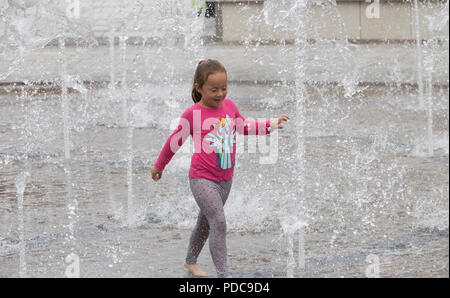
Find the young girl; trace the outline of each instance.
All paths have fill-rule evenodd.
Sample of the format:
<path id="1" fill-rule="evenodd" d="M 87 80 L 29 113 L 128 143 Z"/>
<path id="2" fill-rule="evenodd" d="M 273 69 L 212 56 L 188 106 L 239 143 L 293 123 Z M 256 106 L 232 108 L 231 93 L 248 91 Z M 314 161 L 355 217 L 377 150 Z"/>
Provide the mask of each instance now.
<path id="1" fill-rule="evenodd" d="M 200 209 L 196 225 L 191 235 L 187 254 L 184 265 L 194 276 L 207 276 L 196 264 L 199 255 L 208 237 L 210 251 L 217 273 L 218 277 L 231 277 L 227 264 L 226 231 L 226 223 L 223 207 L 230 192 L 235 162 L 236 138 L 236 132 L 243 134 L 256 134 L 265 135 L 277 128 L 282 129 L 281 121 L 287 121 L 290 116 L 284 115 L 273 121 L 251 121 L 245 120 L 232 100 L 226 98 L 227 92 L 227 73 L 223 65 L 215 60 L 210 59 L 200 61 L 195 72 L 192 93 L 192 98 L 195 104 L 190 107 L 182 114 L 178 127 L 168 138 L 152 170 L 152 178 L 155 182 L 161 179 L 163 170 L 176 152 L 190 135 L 194 138 L 194 152 L 192 156 L 189 174 L 190 187 L 194 197 Z"/>

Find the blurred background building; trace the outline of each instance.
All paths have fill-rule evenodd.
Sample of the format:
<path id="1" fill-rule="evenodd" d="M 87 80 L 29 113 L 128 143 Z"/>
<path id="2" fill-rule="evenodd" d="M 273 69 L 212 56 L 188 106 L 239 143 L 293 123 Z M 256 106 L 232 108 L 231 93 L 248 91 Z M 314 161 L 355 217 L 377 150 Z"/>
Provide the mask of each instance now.
<path id="1" fill-rule="evenodd" d="M 137 1 L 137 5 L 120 0 L 98 1 L 89 1 L 73 0 L 59 1 L 45 0 L 50 8 L 60 7 L 59 11 L 42 10 L 41 0 L 0 0 L 0 37 L 10 27 L 7 23 L 12 21 L 5 17 L 8 11 L 14 9 L 19 16 L 39 16 L 32 29 L 37 35 L 48 36 L 58 33 L 58 28 L 48 21 L 46 14 L 65 14 L 70 16 L 80 35 L 86 35 L 83 30 L 95 35 L 98 40 L 110 35 L 111 31 L 130 37 L 137 36 L 151 40 L 166 39 L 168 27 L 176 28 L 176 16 L 193 13 L 193 6 L 197 6 L 198 14 L 204 16 L 204 26 L 203 35 L 206 42 L 240 43 L 247 42 L 260 42 L 264 43 L 291 42 L 294 38 L 292 30 L 267 24 L 264 8 L 265 0 L 240 1 L 236 0 L 214 0 L 210 1 L 196 0 L 164 0 L 156 1 L 150 5 Z M 317 0 L 309 1 L 311 8 L 310 13 L 315 25 L 308 35 L 310 39 L 347 39 L 353 42 L 392 42 L 416 40 L 415 23 L 418 22 L 420 30 L 419 34 L 421 39 L 427 39 L 431 36 L 429 22 L 448 8 L 446 0 L 428 0 L 424 1 L 404 0 Z M 133 22 L 133 14 L 139 19 L 139 28 L 128 25 Z M 294 0 L 280 0 L 278 5 L 281 9 Z M 418 11 L 418 18 L 416 19 L 416 4 Z"/>
<path id="2" fill-rule="evenodd" d="M 340 39 L 344 36 L 354 42 L 377 42 L 410 41 L 416 39 L 415 25 L 415 2 L 402 0 L 337 0 L 335 1 L 313 1 L 312 8 L 312 17 L 317 25 L 315 32 L 307 32 L 310 38 Z M 293 32 L 286 31 L 281 28 L 275 28 L 265 23 L 263 9 L 265 1 L 261 0 L 244 1 L 226 0 L 208 2 L 213 8 L 215 19 L 215 38 L 225 42 L 240 42 L 250 35 L 255 40 L 261 40 L 269 42 L 274 42 L 282 40 L 293 40 Z M 445 1 L 418 1 L 420 35 L 422 39 L 428 39 L 431 35 L 427 24 L 428 18 L 437 15 L 445 9 Z M 334 11 L 329 9 L 332 2 L 336 2 L 336 7 L 344 24 L 340 24 L 341 19 L 333 17 Z"/>

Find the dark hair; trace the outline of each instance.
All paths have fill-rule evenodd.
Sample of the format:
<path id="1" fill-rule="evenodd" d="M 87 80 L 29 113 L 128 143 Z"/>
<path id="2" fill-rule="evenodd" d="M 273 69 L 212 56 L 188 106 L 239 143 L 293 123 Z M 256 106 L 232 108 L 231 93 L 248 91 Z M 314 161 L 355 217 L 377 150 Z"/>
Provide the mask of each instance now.
<path id="1" fill-rule="evenodd" d="M 211 59 L 201 60 L 198 64 L 194 76 L 192 92 L 192 98 L 195 104 L 201 100 L 202 96 L 195 88 L 195 84 L 198 84 L 201 89 L 207 80 L 209 75 L 221 72 L 227 73 L 225 68 L 219 61 Z"/>

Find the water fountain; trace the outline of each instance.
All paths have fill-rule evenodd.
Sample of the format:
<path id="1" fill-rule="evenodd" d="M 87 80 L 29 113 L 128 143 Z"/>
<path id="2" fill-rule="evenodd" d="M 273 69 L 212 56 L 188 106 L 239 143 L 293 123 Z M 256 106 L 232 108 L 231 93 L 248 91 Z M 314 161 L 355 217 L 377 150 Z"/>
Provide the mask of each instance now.
<path id="1" fill-rule="evenodd" d="M 280 220 L 283 232 L 286 235 L 288 243 L 289 259 L 287 267 L 287 277 L 294 277 L 293 260 L 293 238 L 295 233 L 300 230 L 299 235 L 303 235 L 302 229 L 306 225 L 305 220 L 305 213 L 298 209 L 305 206 L 306 197 L 305 188 L 305 141 L 306 105 L 308 95 L 306 91 L 306 74 L 305 70 L 308 45 L 307 36 L 307 26 L 310 16 L 310 3 L 307 1 L 268 1 L 266 4 L 265 17 L 267 21 L 274 23 L 281 19 L 286 20 L 291 28 L 295 33 L 295 57 L 296 57 L 294 70 L 295 76 L 295 88 L 294 92 L 295 96 L 296 126 L 296 142 L 297 146 L 295 163 L 297 164 L 297 172 L 296 191 L 294 196 L 290 202 L 286 202 L 286 207 L 280 215 Z M 292 215 L 286 219 L 286 214 Z M 281 13 L 283 16 L 277 15 Z"/>
<path id="2" fill-rule="evenodd" d="M 293 120 L 272 136 L 278 138 L 276 163 L 260 162 L 262 144 L 255 147 L 250 137 L 237 139 L 243 151 L 238 153 L 233 188 L 225 208 L 229 233 L 230 260 L 237 277 L 363 276 L 372 271 L 381 276 L 448 276 L 448 268 L 438 266 L 448 245 L 448 134 L 448 60 L 448 9 L 425 18 L 431 37 L 426 39 L 417 29 L 411 43 L 378 44 L 351 42 L 339 1 L 267 0 L 260 4 L 236 4 L 238 13 L 246 14 L 254 8 L 246 24 L 249 34 L 238 44 L 208 43 L 202 34 L 205 24 L 203 1 L 115 1 L 91 4 L 86 1 L 10 1 L 0 1 L 0 234 L 1 276 L 182 276 L 184 271 L 178 266 L 185 253 L 186 238 L 195 221 L 197 207 L 186 182 L 192 144 L 187 141 L 168 166 L 161 181 L 154 183 L 148 173 L 181 112 L 192 104 L 189 94 L 194 67 L 201 58 L 216 58 L 224 63 L 229 73 L 230 95 L 246 118 L 273 117 L 288 113 Z M 424 23 L 423 2 L 410 1 L 414 27 Z M 274 27 L 281 38 L 275 42 L 257 36 L 264 26 Z M 336 38 L 324 38 L 322 17 L 336 25 Z M 212 271 L 209 254 L 203 251 L 200 261 Z M 377 266 L 367 270 L 367 259 L 380 261 Z M 149 261 L 149 253 L 158 257 Z"/>
<path id="3" fill-rule="evenodd" d="M 423 75 L 423 56 L 421 44 L 422 42 L 420 34 L 420 30 L 416 30 L 416 34 L 415 39 L 416 37 L 417 53 L 418 77 L 417 84 L 418 82 L 419 103 L 421 108 L 425 107 L 424 106 Z M 415 28 L 419 28 L 420 24 L 419 19 L 420 10 L 419 12 L 418 0 L 414 0 L 414 12 Z"/>
<path id="4" fill-rule="evenodd" d="M 24 171 L 25 172 L 20 173 L 16 179 L 17 199 L 17 205 L 19 222 L 18 226 L 19 236 L 19 255 L 20 253 L 19 262 L 19 277 L 26 277 L 26 256 L 25 251 L 26 253 L 26 245 L 24 235 L 24 225 L 23 208 L 24 190 L 25 192 L 26 180 L 27 176 L 29 176 L 29 173 Z"/>

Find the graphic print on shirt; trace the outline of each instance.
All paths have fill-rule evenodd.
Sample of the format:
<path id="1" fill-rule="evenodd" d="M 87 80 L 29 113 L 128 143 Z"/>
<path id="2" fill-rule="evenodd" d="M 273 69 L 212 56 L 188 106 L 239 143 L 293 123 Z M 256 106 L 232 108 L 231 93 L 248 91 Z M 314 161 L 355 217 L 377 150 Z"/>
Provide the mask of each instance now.
<path id="1" fill-rule="evenodd" d="M 213 124 L 213 130 L 205 136 L 205 139 L 210 142 L 210 146 L 216 149 L 218 162 L 217 166 L 224 170 L 232 168 L 231 153 L 233 148 L 233 144 L 236 143 L 236 132 L 232 120 L 227 114 L 226 117 L 227 118 L 219 117 L 217 123 Z"/>

